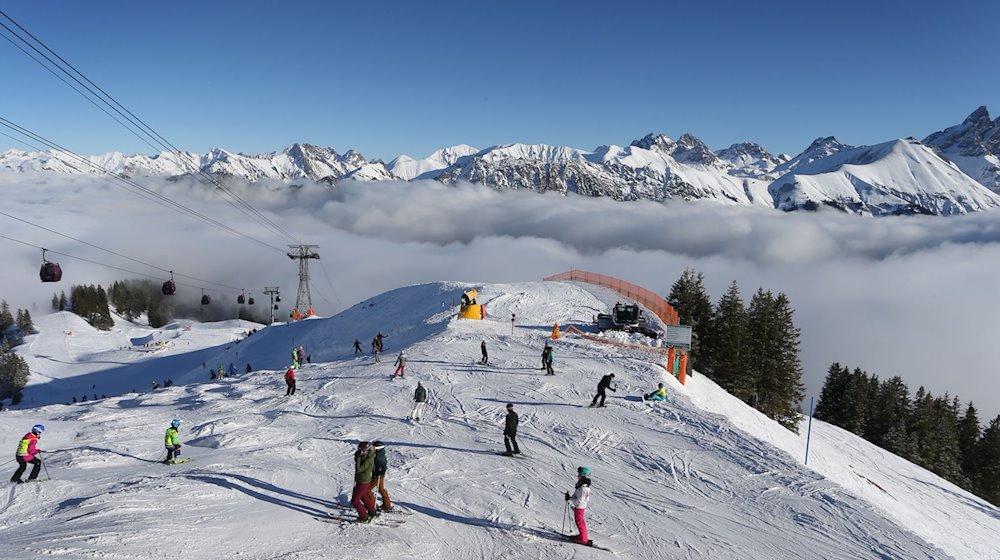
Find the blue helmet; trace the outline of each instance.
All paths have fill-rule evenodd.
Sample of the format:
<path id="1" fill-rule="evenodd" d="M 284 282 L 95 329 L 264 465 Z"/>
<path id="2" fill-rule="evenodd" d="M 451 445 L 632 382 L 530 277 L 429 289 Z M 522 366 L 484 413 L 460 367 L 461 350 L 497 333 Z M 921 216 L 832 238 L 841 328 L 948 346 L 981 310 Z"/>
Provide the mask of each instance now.
<path id="1" fill-rule="evenodd" d="M 45 429 L 44 425 L 40 424 L 36 424 L 31 428 L 31 432 L 37 435 L 38 435 L 45 431 Z"/>
<path id="2" fill-rule="evenodd" d="M 182 420 L 174 418 L 170 423 L 171 427 L 176 428 L 180 426 Z"/>

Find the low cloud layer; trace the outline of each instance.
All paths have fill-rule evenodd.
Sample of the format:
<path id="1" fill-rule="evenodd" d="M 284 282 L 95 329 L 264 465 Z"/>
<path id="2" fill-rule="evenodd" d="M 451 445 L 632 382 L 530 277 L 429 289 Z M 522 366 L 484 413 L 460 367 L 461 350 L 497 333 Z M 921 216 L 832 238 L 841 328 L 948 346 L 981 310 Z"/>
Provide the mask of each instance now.
<path id="1" fill-rule="evenodd" d="M 518 192 L 499 193 L 476 185 L 453 187 L 433 183 L 345 183 L 333 189 L 320 185 L 233 185 L 235 191 L 303 242 L 320 245 L 321 261 L 312 261 L 313 303 L 324 316 L 401 285 L 440 280 L 495 282 L 535 280 L 573 267 L 616 275 L 665 295 L 686 266 L 703 272 L 713 301 L 736 279 L 747 301 L 758 287 L 789 294 L 802 335 L 802 356 L 808 393 L 817 397 L 830 362 L 838 361 L 884 378 L 900 374 L 913 390 L 922 384 L 937 395 L 946 392 L 974 401 L 985 418 L 1000 413 L 992 372 L 999 358 L 994 341 L 1000 306 L 995 290 L 1000 278 L 1000 222 L 995 212 L 948 218 L 916 217 L 874 219 L 828 212 L 787 214 L 713 203 L 661 204 Z M 286 304 L 294 300 L 298 268 L 284 253 L 286 241 L 248 219 L 197 182 L 147 183 L 154 190 L 275 246 L 271 248 L 227 234 L 92 178 L 0 176 L 5 212 L 169 270 L 255 292 L 259 302 L 263 285 L 280 285 Z M 129 274 L 62 257 L 65 279 L 57 286 L 38 283 L 39 251 L 0 238 L 0 295 L 17 308 L 37 303 L 39 312 L 46 311 L 53 291 L 77 283 L 108 283 Z M 0 215 L 1 234 L 67 253 L 157 276 L 162 274 Z M 200 297 L 200 291 L 181 286 L 179 297 Z M 236 297 L 237 292 L 209 291 L 215 299 Z"/>

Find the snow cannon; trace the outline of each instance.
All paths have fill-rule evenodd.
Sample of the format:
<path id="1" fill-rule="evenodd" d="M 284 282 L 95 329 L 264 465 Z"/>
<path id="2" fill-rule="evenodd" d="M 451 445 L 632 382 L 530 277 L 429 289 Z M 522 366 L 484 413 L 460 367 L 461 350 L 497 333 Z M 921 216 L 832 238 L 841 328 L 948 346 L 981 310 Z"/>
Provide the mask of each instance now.
<path id="1" fill-rule="evenodd" d="M 461 295 L 461 304 L 459 314 L 459 318 L 478 320 L 486 319 L 485 305 L 477 303 L 478 292 L 474 289 L 470 289 Z"/>

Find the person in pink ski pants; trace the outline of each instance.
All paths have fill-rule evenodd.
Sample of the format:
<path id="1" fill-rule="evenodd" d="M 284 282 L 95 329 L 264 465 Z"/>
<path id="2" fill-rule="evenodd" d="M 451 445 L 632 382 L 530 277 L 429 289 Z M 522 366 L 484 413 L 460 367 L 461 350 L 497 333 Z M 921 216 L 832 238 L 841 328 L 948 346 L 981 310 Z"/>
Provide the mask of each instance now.
<path id="1" fill-rule="evenodd" d="M 565 499 L 569 502 L 574 514 L 574 519 L 579 531 L 579 534 L 572 539 L 579 544 L 590 545 L 591 543 L 588 537 L 587 528 L 584 515 L 590 497 L 591 481 L 589 478 L 590 470 L 586 467 L 578 467 L 578 480 L 575 487 L 575 491 L 572 495 L 568 492 L 565 493 Z"/>

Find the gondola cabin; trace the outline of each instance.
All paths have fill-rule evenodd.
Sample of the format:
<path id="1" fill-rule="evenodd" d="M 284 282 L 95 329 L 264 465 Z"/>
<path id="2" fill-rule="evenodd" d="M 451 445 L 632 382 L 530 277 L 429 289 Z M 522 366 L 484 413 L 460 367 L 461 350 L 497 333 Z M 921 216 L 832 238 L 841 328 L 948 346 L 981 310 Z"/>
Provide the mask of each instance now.
<path id="1" fill-rule="evenodd" d="M 169 281 L 164 282 L 162 286 L 162 293 L 165 295 L 174 295 L 176 292 L 176 284 L 171 280 L 167 280 Z"/>
<path id="2" fill-rule="evenodd" d="M 245 296 L 241 294 L 237 298 L 237 303 L 239 304 L 243 304 L 247 301 L 246 300 Z"/>
<path id="3" fill-rule="evenodd" d="M 61 280 L 62 272 L 60 265 L 54 262 L 44 262 L 40 270 L 40 278 L 42 282 L 57 282 Z"/>
<path id="4" fill-rule="evenodd" d="M 249 297 L 247 301 L 248 305 L 254 305 L 255 301 L 253 297 Z"/>
<path id="5" fill-rule="evenodd" d="M 208 305 L 211 303 L 211 299 L 209 295 L 205 294 L 204 294 L 201 299 L 201 304 L 204 305 Z"/>

